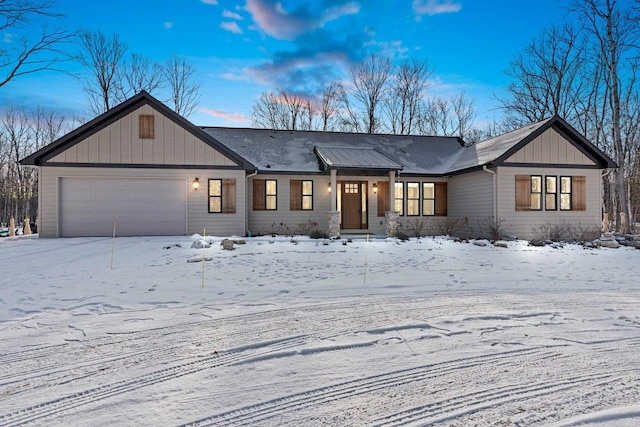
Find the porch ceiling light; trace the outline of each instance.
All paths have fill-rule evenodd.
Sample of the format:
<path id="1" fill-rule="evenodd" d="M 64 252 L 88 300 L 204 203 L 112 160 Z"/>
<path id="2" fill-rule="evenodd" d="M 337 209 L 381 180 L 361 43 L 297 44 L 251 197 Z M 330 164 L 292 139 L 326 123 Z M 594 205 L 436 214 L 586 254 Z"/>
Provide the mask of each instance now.
<path id="1" fill-rule="evenodd" d="M 194 190 L 197 191 L 200 185 L 198 176 L 193 181 L 192 183 L 193 187 Z"/>

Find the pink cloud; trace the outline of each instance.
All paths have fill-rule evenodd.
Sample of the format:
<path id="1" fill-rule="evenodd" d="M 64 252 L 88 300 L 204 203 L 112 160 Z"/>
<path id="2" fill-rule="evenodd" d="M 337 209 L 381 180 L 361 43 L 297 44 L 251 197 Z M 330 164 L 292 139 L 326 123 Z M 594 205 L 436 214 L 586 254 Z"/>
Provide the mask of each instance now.
<path id="1" fill-rule="evenodd" d="M 216 109 L 201 108 L 199 111 L 206 114 L 211 115 L 211 116 L 224 119 L 229 122 L 238 123 L 249 123 L 251 122 L 250 118 L 245 115 L 241 113 L 231 113 Z"/>
<path id="2" fill-rule="evenodd" d="M 228 21 L 230 22 L 224 22 L 220 24 L 220 27 L 227 31 L 231 32 L 235 34 L 242 34 L 243 30 L 239 27 L 237 23 L 233 21 Z"/>
<path id="3" fill-rule="evenodd" d="M 345 15 L 356 14 L 360 11 L 360 5 L 354 2 L 347 2 L 343 4 L 322 9 L 318 14 L 307 9 L 301 8 L 293 12 L 284 10 L 280 2 L 275 3 L 267 0 L 247 0 L 245 9 L 251 14 L 254 21 L 262 31 L 275 38 L 286 40 L 294 39 L 302 34 L 324 26 L 327 22 L 335 20 Z"/>
<path id="4" fill-rule="evenodd" d="M 453 13 L 458 12 L 462 9 L 462 5 L 454 0 L 413 0 L 413 11 L 418 15 L 427 15 L 432 16 L 437 14 L 448 13 Z"/>

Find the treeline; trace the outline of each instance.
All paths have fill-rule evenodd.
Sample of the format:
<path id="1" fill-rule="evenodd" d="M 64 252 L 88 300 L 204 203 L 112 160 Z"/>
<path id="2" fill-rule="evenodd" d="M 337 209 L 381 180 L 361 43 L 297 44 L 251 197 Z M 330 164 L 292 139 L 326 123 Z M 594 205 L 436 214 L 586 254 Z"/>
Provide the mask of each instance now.
<path id="1" fill-rule="evenodd" d="M 603 209 L 614 220 L 617 231 L 630 232 L 640 216 L 640 82 L 640 8 L 637 2 L 612 0 L 576 0 L 567 4 L 568 22 L 546 28 L 517 55 L 504 71 L 512 80 L 504 95 L 498 97 L 501 118 L 482 129 L 476 128 L 474 103 L 463 92 L 448 99 L 432 95 L 429 90 L 433 68 L 425 61 L 407 60 L 396 66 L 387 58 L 373 56 L 351 67 L 345 79 L 329 83 L 321 94 L 309 95 L 281 88 L 263 93 L 251 109 L 253 126 L 266 128 L 312 130 L 330 130 L 375 133 L 443 135 L 460 136 L 471 144 L 559 114 L 616 162 L 619 168 L 605 173 L 602 179 L 604 188 Z"/>

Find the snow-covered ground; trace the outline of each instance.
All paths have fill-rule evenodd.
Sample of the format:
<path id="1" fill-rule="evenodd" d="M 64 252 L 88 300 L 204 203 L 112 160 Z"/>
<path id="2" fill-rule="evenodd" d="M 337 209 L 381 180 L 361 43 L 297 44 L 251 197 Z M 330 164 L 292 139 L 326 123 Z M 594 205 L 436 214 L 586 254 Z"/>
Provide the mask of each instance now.
<path id="1" fill-rule="evenodd" d="M 342 242 L 257 238 L 226 252 L 217 244 L 208 249 L 192 249 L 190 237 L 148 238 L 0 239 L 0 425 L 94 426 L 137 425 L 376 425 L 480 425 L 637 426 L 640 422 L 640 250 L 627 248 L 587 250 L 572 244 L 561 249 L 528 247 L 526 242 L 509 242 L 509 248 L 482 247 L 435 238 L 400 243 L 390 240 Z M 204 256 L 211 261 L 191 262 Z"/>

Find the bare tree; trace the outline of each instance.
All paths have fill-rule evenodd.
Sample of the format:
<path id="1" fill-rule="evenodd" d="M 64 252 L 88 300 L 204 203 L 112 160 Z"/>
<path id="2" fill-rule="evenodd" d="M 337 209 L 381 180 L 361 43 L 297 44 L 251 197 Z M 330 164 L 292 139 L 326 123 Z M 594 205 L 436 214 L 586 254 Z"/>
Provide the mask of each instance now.
<path id="1" fill-rule="evenodd" d="M 379 131 L 381 127 L 379 115 L 379 109 L 388 89 L 388 81 L 393 71 L 393 67 L 389 58 L 372 55 L 365 61 L 352 67 L 349 72 L 354 89 L 352 93 L 353 97 L 360 105 L 363 113 L 361 118 L 364 124 L 364 131 L 367 133 L 374 133 Z"/>
<path id="2" fill-rule="evenodd" d="M 567 23 L 561 27 L 555 26 L 544 29 L 539 37 L 532 41 L 510 64 L 505 73 L 513 79 L 508 88 L 506 96 L 498 99 L 505 114 L 505 124 L 512 130 L 530 123 L 539 121 L 557 114 L 570 121 L 584 116 L 585 102 L 591 87 L 589 80 L 582 76 L 589 75 L 587 61 L 587 39 L 583 33 Z"/>
<path id="3" fill-rule="evenodd" d="M 425 61 L 407 60 L 400 64 L 395 75 L 392 80 L 393 81 L 389 96 L 385 103 L 385 109 L 387 115 L 390 131 L 395 134 L 410 134 L 416 132 L 420 107 L 424 99 L 426 90 L 429 86 L 428 79 L 432 75 L 433 71 L 432 67 Z"/>
<path id="4" fill-rule="evenodd" d="M 83 78 L 84 90 L 88 96 L 91 108 L 95 114 L 100 114 L 108 110 L 118 102 L 118 77 L 127 48 L 126 43 L 122 42 L 117 34 L 108 37 L 100 31 L 91 32 L 86 30 L 81 36 L 81 51 L 78 57 L 79 62 L 87 69 L 88 75 Z"/>
<path id="5" fill-rule="evenodd" d="M 252 121 L 254 127 L 263 128 L 293 130 L 312 130 L 314 127 L 313 121 L 315 114 L 315 110 L 309 98 L 302 95 L 287 91 L 283 89 L 278 89 L 277 95 L 271 92 L 263 92 L 252 108 Z"/>
<path id="6" fill-rule="evenodd" d="M 164 79 L 162 66 L 158 63 L 151 60 L 141 55 L 133 53 L 128 61 L 124 61 L 117 71 L 116 82 L 117 87 L 116 94 L 116 98 L 120 103 L 135 94 L 144 90 L 151 94 L 163 86 Z"/>
<path id="7" fill-rule="evenodd" d="M 335 81 L 328 84 L 324 89 L 319 103 L 318 112 L 320 119 L 320 124 L 319 128 L 323 131 L 333 130 L 336 124 L 339 120 L 340 112 L 339 108 L 340 98 L 340 94 L 343 90 L 340 82 Z"/>
<path id="8" fill-rule="evenodd" d="M 616 218 L 619 229 L 624 232 L 630 232 L 632 219 L 627 196 L 627 189 L 625 183 L 627 162 L 624 136 L 622 131 L 625 118 L 623 94 L 625 87 L 635 86 L 638 58 L 638 43 L 640 39 L 640 17 L 637 11 L 629 7 L 620 6 L 616 0 L 583 0 L 574 2 L 573 11 L 581 19 L 584 28 L 592 37 L 595 43 L 595 58 L 602 66 L 604 81 L 607 90 L 606 99 L 610 113 L 611 132 L 613 143 L 613 152 L 619 168 L 614 172 L 616 201 L 619 208 Z M 621 221 L 620 213 L 627 217 L 627 221 Z"/>
<path id="9" fill-rule="evenodd" d="M 44 24 L 40 27 L 40 31 L 35 31 L 29 26 L 39 20 L 51 21 L 62 16 L 52 11 L 54 2 L 45 0 L 0 0 L 0 33 L 10 29 L 9 42 L 0 44 L 0 88 L 16 77 L 41 71 L 56 69 L 57 64 L 70 59 L 65 50 L 65 45 L 73 40 L 75 33 L 59 28 L 51 28 Z"/>
<path id="10" fill-rule="evenodd" d="M 419 118 L 418 125 L 419 132 L 423 134 L 453 136 L 457 136 L 465 138 L 473 127 L 473 122 L 475 118 L 475 110 L 473 101 L 468 98 L 463 91 L 458 94 L 453 96 L 449 100 L 439 97 L 433 97 L 424 102 L 422 106 Z"/>
<path id="11" fill-rule="evenodd" d="M 37 213 L 37 200 L 38 176 L 36 171 L 32 168 L 25 167 L 19 164 L 19 160 L 59 138 L 64 131 L 65 117 L 55 112 L 48 111 L 38 107 L 33 111 L 21 110 L 11 107 L 0 110 L 0 222 L 6 223 L 12 214 L 19 223 L 25 218 L 30 218 L 33 222 Z"/>
<path id="12" fill-rule="evenodd" d="M 195 77 L 195 68 L 184 58 L 174 54 L 165 62 L 164 69 L 164 76 L 168 91 L 170 96 L 169 101 L 175 112 L 185 117 L 187 117 L 194 112 L 200 99 L 201 82 L 197 81 Z"/>

